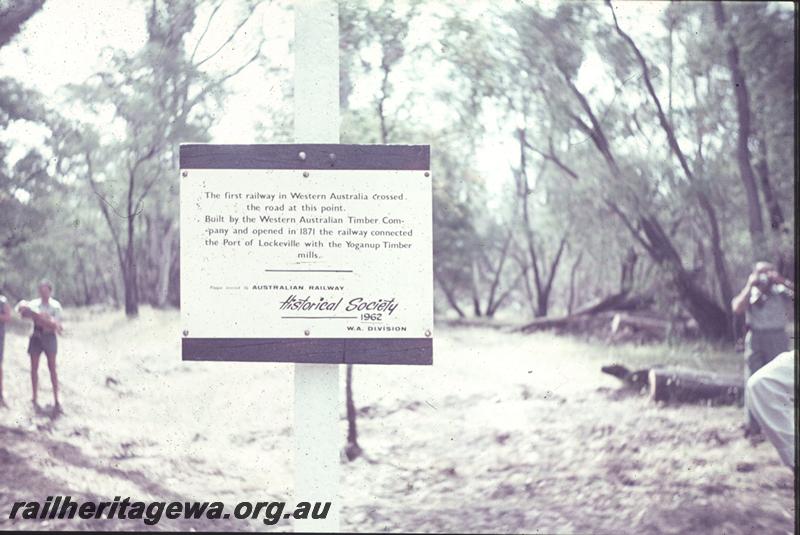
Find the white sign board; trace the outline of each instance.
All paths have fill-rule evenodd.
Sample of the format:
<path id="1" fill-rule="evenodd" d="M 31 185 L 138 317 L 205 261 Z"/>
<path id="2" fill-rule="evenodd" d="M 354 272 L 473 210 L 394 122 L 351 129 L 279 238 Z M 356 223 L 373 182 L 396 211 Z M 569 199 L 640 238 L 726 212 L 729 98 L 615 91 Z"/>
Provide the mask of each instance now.
<path id="1" fill-rule="evenodd" d="M 203 338 L 419 338 L 432 336 L 433 323 L 432 228 L 432 197 L 430 172 L 415 170 L 380 170 L 190 169 L 181 177 L 181 313 L 184 336 Z"/>

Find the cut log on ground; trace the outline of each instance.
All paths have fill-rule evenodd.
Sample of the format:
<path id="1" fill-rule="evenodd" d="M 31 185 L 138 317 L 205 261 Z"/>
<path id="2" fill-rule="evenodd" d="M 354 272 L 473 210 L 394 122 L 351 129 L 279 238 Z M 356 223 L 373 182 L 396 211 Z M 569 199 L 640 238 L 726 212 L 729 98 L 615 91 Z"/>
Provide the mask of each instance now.
<path id="1" fill-rule="evenodd" d="M 644 393 L 649 392 L 650 400 L 664 402 L 710 402 L 716 404 L 732 404 L 741 403 L 743 399 L 744 382 L 742 378 L 682 367 L 672 367 L 656 366 L 649 368 L 631 370 L 619 363 L 601 367 L 601 372 L 614 376 L 624 383 L 625 387 L 636 389 Z"/>
<path id="2" fill-rule="evenodd" d="M 742 378 L 721 375 L 708 372 L 677 367 L 651 368 L 648 375 L 650 397 L 653 401 L 674 402 L 698 402 L 707 401 L 722 404 L 728 404 L 741 403 L 743 399 L 744 383 Z"/>

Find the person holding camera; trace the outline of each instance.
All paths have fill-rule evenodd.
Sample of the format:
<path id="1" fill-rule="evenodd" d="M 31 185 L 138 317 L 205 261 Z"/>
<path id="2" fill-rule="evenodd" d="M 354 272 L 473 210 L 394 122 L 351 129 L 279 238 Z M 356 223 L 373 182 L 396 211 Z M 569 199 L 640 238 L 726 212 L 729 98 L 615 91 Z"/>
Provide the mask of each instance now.
<path id="1" fill-rule="evenodd" d="M 780 275 L 771 263 L 762 261 L 756 263 L 744 287 L 731 303 L 733 314 L 745 314 L 745 322 L 748 330 L 745 339 L 745 382 L 757 371 L 781 353 L 789 350 L 790 342 L 786 330 L 788 306 L 794 298 L 794 286 L 790 281 Z M 746 418 L 745 423 L 745 436 L 751 436 L 760 433 L 760 426 L 753 416 L 747 403 L 745 403 Z"/>

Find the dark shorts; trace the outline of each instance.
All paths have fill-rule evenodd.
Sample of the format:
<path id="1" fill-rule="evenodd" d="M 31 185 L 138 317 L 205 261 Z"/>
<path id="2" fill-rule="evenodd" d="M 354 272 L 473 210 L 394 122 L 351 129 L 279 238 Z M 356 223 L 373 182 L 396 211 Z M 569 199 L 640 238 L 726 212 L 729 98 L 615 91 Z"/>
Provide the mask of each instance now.
<path id="1" fill-rule="evenodd" d="M 35 333 L 31 335 L 28 346 L 28 351 L 29 355 L 38 355 L 44 352 L 49 355 L 55 355 L 57 352 L 57 336 L 53 333 Z"/>

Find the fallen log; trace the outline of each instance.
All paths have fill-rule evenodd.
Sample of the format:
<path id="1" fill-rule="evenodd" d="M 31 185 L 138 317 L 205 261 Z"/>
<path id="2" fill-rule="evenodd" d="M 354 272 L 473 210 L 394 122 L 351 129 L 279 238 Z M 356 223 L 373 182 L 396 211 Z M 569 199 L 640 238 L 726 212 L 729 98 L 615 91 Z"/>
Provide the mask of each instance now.
<path id="1" fill-rule="evenodd" d="M 575 309 L 572 314 L 552 317 L 536 318 L 516 330 L 523 332 L 530 332 L 543 329 L 559 328 L 566 327 L 588 316 L 596 316 L 606 312 L 615 311 L 626 311 L 638 309 L 649 304 L 651 299 L 647 297 L 637 296 L 629 296 L 628 292 L 621 292 L 592 300 Z"/>
<path id="2" fill-rule="evenodd" d="M 576 318 L 573 314 L 572 316 L 568 316 L 546 317 L 536 318 L 527 324 L 519 328 L 520 331 L 525 332 L 529 332 L 541 329 L 555 328 L 564 326 L 568 323 Z"/>
<path id="3" fill-rule="evenodd" d="M 669 331 L 670 327 L 670 322 L 666 320 L 623 313 L 618 313 L 614 315 L 611 324 L 611 331 L 614 335 L 622 329 L 627 327 L 639 331 L 643 331 L 654 336 L 661 337 L 665 337 Z"/>
<path id="4" fill-rule="evenodd" d="M 744 380 L 737 377 L 681 367 L 670 367 L 656 366 L 649 368 L 631 370 L 620 364 L 602 366 L 601 371 L 617 378 L 628 388 L 632 388 L 648 394 L 651 400 L 665 402 L 710 402 L 718 404 L 731 404 L 742 403 Z"/>
<path id="5" fill-rule="evenodd" d="M 627 367 L 619 364 L 614 364 L 601 367 L 601 372 L 614 376 L 623 382 L 626 387 L 633 388 L 640 391 L 648 389 L 649 383 L 649 375 L 650 369 L 629 370 Z"/>
<path id="6" fill-rule="evenodd" d="M 625 309 L 628 292 L 621 292 L 612 295 L 592 300 L 574 310 L 571 316 L 587 315 L 609 310 L 619 310 L 621 306 Z"/>
<path id="7" fill-rule="evenodd" d="M 743 398 L 744 382 L 742 378 L 717 374 L 709 372 L 677 367 L 650 368 L 648 376 L 650 399 L 654 401 L 669 402 L 695 402 L 706 401 L 722 404 L 732 404 L 741 403 Z"/>

